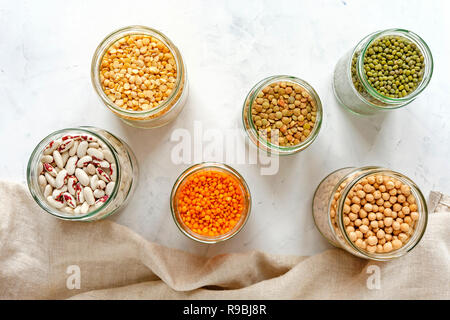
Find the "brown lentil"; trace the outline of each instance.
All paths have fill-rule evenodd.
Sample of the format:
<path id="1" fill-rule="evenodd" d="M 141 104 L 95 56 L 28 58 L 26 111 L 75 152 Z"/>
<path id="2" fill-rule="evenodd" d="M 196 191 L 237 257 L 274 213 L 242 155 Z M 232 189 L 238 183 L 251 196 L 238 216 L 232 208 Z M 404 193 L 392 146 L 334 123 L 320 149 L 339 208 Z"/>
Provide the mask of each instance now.
<path id="1" fill-rule="evenodd" d="M 257 95 L 252 110 L 252 120 L 259 134 L 264 137 L 267 141 L 272 142 L 272 131 L 278 129 L 278 145 L 283 146 L 295 146 L 306 140 L 311 133 L 316 123 L 317 111 L 317 107 L 316 102 L 306 89 L 297 84 L 284 81 L 270 84 L 261 90 Z"/>

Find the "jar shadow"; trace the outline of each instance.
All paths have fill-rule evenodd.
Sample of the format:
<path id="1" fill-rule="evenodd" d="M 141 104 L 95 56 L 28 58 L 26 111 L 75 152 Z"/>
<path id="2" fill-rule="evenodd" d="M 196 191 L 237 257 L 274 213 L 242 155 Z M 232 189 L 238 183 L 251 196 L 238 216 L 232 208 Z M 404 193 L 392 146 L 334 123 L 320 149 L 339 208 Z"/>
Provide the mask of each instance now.
<path id="1" fill-rule="evenodd" d="M 341 124 L 342 126 L 354 128 L 349 130 L 357 132 L 366 142 L 369 147 L 376 141 L 377 135 L 380 131 L 382 127 L 383 123 L 387 117 L 390 110 L 371 115 L 361 115 L 353 112 L 346 107 L 341 105 L 338 100 L 334 97 L 339 112 L 343 115 L 340 119 L 346 121 L 345 123 Z"/>

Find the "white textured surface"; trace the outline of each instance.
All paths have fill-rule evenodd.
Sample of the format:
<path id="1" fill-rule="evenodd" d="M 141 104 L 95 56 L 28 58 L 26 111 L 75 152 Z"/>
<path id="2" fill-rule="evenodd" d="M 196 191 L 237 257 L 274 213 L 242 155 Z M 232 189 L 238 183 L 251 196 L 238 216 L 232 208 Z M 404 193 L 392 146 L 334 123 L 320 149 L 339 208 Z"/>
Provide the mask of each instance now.
<path id="1" fill-rule="evenodd" d="M 431 189 L 450 193 L 450 87 L 448 79 L 450 48 L 448 37 L 450 30 L 448 1 L 227 1 L 8 1 L 1 0 L 0 5 L 0 109 L 1 179 L 25 181 L 26 164 L 32 148 L 47 134 L 61 128 L 82 125 L 92 125 L 107 129 L 126 140 L 134 150 L 140 164 L 139 187 L 129 207 L 111 219 L 128 226 L 147 238 L 168 246 L 208 255 L 225 252 L 258 249 L 276 253 L 308 255 L 324 250 L 328 245 L 315 228 L 311 216 L 311 201 L 315 188 L 322 178 L 333 170 L 346 166 L 382 165 L 401 172 L 412 178 L 422 189 L 426 197 Z M 274 74 L 290 74 L 304 79 L 315 87 L 321 98 L 325 113 L 324 123 L 318 139 L 303 153 L 281 159 L 279 173 L 274 176 L 260 176 L 257 165 L 233 165 L 247 180 L 253 196 L 252 215 L 243 231 L 234 238 L 224 243 L 210 246 L 196 243 L 182 235 L 173 223 L 169 208 L 169 195 L 175 179 L 188 165 L 171 164 L 170 152 L 175 143 L 169 141 L 174 128 L 192 129 L 195 120 L 201 121 L 203 128 L 229 129 L 237 126 L 244 97 L 252 86 L 262 78 Z M 171 38 L 180 49 L 186 61 L 190 86 L 188 103 L 178 119 L 166 127 L 147 131 L 128 127 L 115 118 L 100 102 L 90 83 L 90 60 L 97 45 L 103 37 L 114 29 L 131 24 L 141 24 L 159 29 Z M 435 71 L 430 85 L 417 100 L 405 108 L 376 117 L 364 118 L 352 115 L 337 105 L 331 89 L 332 72 L 339 57 L 369 32 L 393 27 L 400 27 L 413 30 L 425 39 L 434 54 Z"/>

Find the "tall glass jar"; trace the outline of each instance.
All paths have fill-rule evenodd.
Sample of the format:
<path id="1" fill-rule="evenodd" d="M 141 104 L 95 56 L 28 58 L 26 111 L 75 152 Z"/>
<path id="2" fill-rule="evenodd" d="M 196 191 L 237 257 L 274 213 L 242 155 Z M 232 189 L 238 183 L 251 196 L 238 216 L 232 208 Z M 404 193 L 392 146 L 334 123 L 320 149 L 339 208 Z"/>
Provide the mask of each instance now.
<path id="1" fill-rule="evenodd" d="M 181 54 L 177 47 L 172 42 L 172 41 L 159 31 L 145 26 L 128 26 L 115 31 L 108 35 L 99 45 L 96 50 L 92 59 L 91 70 L 91 78 L 93 86 L 104 105 L 123 121 L 129 125 L 140 128 L 154 128 L 163 126 L 172 121 L 176 118 L 183 108 L 186 102 L 188 94 L 188 82 L 186 68 Z M 106 95 L 101 85 L 100 72 L 100 68 L 103 57 L 112 44 L 124 37 L 131 35 L 147 35 L 155 38 L 162 42 L 170 51 L 175 59 L 177 71 L 177 76 L 174 88 L 170 96 L 156 107 L 152 109 L 144 111 L 134 111 L 125 109 L 118 106 Z"/>
<path id="2" fill-rule="evenodd" d="M 391 170 L 379 167 L 367 167 L 357 168 L 349 167 L 336 170 L 323 179 L 317 188 L 314 195 L 312 212 L 316 226 L 323 236 L 334 246 L 341 248 L 358 257 L 380 261 L 387 261 L 404 255 L 413 249 L 420 241 L 425 231 L 428 218 L 428 212 L 425 198 L 415 183 L 405 176 Z M 418 219 L 415 223 L 414 231 L 410 236 L 407 242 L 400 248 L 386 253 L 382 252 L 376 252 L 372 253 L 357 246 L 350 238 L 345 226 L 343 210 L 346 197 L 356 184 L 357 184 L 363 179 L 374 175 L 381 175 L 391 177 L 398 180 L 409 187 L 411 194 L 416 200 Z"/>
<path id="3" fill-rule="evenodd" d="M 39 206 L 51 215 L 64 220 L 77 221 L 90 221 L 102 219 L 112 214 L 125 205 L 132 195 L 138 180 L 138 165 L 134 154 L 128 145 L 122 140 L 106 130 L 98 128 L 85 126 L 87 127 L 80 127 L 63 129 L 52 133 L 46 137 L 36 146 L 31 155 L 28 162 L 27 173 L 27 181 L 29 190 L 32 196 Z M 68 212 L 62 209 L 58 209 L 50 205 L 44 195 L 44 191 L 39 182 L 39 178 L 43 173 L 40 163 L 46 148 L 52 142 L 62 139 L 67 136 L 91 136 L 96 138 L 96 143 L 102 146 L 103 150 L 110 150 L 112 160 L 111 164 L 114 168 L 115 174 L 110 177 L 115 181 L 113 189 L 104 204 L 97 208 L 91 205 L 91 209 L 85 214 L 76 214 L 71 210 Z"/>
<path id="4" fill-rule="evenodd" d="M 369 115 L 388 110 L 396 109 L 404 106 L 412 102 L 427 86 L 431 79 L 433 71 L 433 60 L 431 52 L 425 41 L 416 34 L 410 31 L 401 29 L 389 29 L 372 33 L 365 37 L 352 49 L 347 52 L 338 62 L 335 68 L 333 80 L 333 87 L 335 95 L 339 103 L 353 112 L 358 114 Z M 364 58 L 367 50 L 373 42 L 385 36 L 399 36 L 406 39 L 417 46 L 424 58 L 424 68 L 420 75 L 421 79 L 415 90 L 406 96 L 399 98 L 393 98 L 385 96 L 381 94 L 371 86 L 364 71 Z"/>
<path id="5" fill-rule="evenodd" d="M 249 188 L 245 180 L 236 170 L 225 164 L 212 162 L 204 162 L 192 166 L 184 171 L 178 178 L 174 184 L 171 194 L 170 205 L 173 219 L 180 231 L 190 239 L 203 243 L 211 244 L 221 242 L 229 239 L 233 237 L 242 230 L 248 219 L 251 211 L 251 196 Z M 178 205 L 179 194 L 180 190 L 189 178 L 196 173 L 203 172 L 206 171 L 216 171 L 224 173 L 236 181 L 240 188 L 243 196 L 243 210 L 241 214 L 241 217 L 234 227 L 229 231 L 223 234 L 216 236 L 208 236 L 197 233 L 193 231 L 183 222 Z"/>
<path id="6" fill-rule="evenodd" d="M 260 149 L 270 154 L 277 155 L 290 155 L 302 151 L 312 144 L 317 137 L 321 127 L 323 115 L 322 104 L 318 94 L 310 84 L 303 80 L 292 76 L 282 75 L 277 75 L 275 76 L 271 76 L 260 81 L 252 88 L 246 97 L 243 105 L 242 114 L 242 121 L 245 132 L 252 143 Z M 259 133 L 252 119 L 252 109 L 254 106 L 258 93 L 262 91 L 262 89 L 274 83 L 277 83 L 282 82 L 292 83 L 298 85 L 307 91 L 314 101 L 316 109 L 316 121 L 308 137 L 299 144 L 291 146 L 281 146 L 268 140 Z"/>

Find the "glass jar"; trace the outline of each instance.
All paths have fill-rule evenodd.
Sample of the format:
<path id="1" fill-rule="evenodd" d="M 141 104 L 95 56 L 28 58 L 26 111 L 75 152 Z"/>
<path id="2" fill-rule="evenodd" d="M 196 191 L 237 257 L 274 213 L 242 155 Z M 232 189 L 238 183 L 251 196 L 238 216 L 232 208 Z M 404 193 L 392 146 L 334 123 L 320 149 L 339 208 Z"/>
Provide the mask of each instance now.
<path id="1" fill-rule="evenodd" d="M 270 154 L 279 155 L 290 155 L 301 151 L 307 148 L 317 137 L 321 127 L 323 114 L 321 101 L 317 93 L 310 84 L 303 80 L 295 77 L 284 75 L 276 75 L 263 79 L 254 86 L 247 95 L 243 105 L 242 114 L 242 121 L 244 129 L 250 141 L 260 149 Z M 263 137 L 258 131 L 253 122 L 252 115 L 252 108 L 259 92 L 267 86 L 279 82 L 285 82 L 297 84 L 308 92 L 315 102 L 317 110 L 316 119 L 314 126 L 309 135 L 305 140 L 298 144 L 293 146 L 281 146 L 270 142 Z"/>
<path id="2" fill-rule="evenodd" d="M 335 68 L 333 80 L 333 87 L 335 95 L 339 103 L 347 108 L 351 111 L 358 114 L 369 115 L 388 110 L 396 109 L 404 106 L 412 102 L 427 86 L 431 79 L 433 71 L 433 59 L 429 48 L 422 38 L 410 31 L 401 29 L 388 29 L 370 34 L 364 38 L 352 49 L 347 52 L 338 62 Z M 374 41 L 385 36 L 399 36 L 405 38 L 417 46 L 420 50 L 424 58 L 424 68 L 422 74 L 419 75 L 422 79 L 414 91 L 404 97 L 398 98 L 393 98 L 385 96 L 381 94 L 371 86 L 364 71 L 364 58 L 366 51 Z"/>
<path id="3" fill-rule="evenodd" d="M 162 33 L 154 29 L 143 26 L 128 26 L 115 31 L 108 35 L 99 45 L 96 50 L 92 59 L 91 72 L 91 80 L 95 90 L 106 107 L 127 124 L 139 128 L 154 128 L 163 126 L 172 121 L 176 118 L 183 108 L 186 102 L 188 94 L 188 82 L 185 64 L 180 52 L 176 46 Z M 125 109 L 118 106 L 112 101 L 108 97 L 103 90 L 100 79 L 100 68 L 104 55 L 111 45 L 123 37 L 137 34 L 148 35 L 157 39 L 163 43 L 170 51 L 175 58 L 177 70 L 177 76 L 174 88 L 170 96 L 156 107 L 152 109 L 143 111 L 134 111 Z"/>
<path id="4" fill-rule="evenodd" d="M 36 147 L 29 158 L 27 170 L 27 180 L 29 191 L 39 206 L 47 212 L 58 218 L 73 221 L 90 221 L 102 219 L 112 214 L 125 205 L 132 195 L 137 184 L 138 170 L 138 166 L 135 156 L 128 145 L 118 137 L 103 129 L 87 127 L 68 128 L 56 131 L 44 138 Z M 61 210 L 55 208 L 48 203 L 40 186 L 38 179 L 41 173 L 39 168 L 39 164 L 44 153 L 44 150 L 49 143 L 68 135 L 89 135 L 97 139 L 97 143 L 101 145 L 102 148 L 110 151 L 114 160 L 110 163 L 115 165 L 115 183 L 112 192 L 103 205 L 97 208 L 91 207 L 91 210 L 85 214 L 78 215 Z"/>
<path id="5" fill-rule="evenodd" d="M 314 193 L 312 213 L 316 226 L 322 235 L 333 245 L 343 249 L 358 257 L 380 261 L 387 261 L 404 255 L 415 247 L 421 239 L 425 231 L 428 218 L 428 212 L 425 198 L 415 183 L 405 176 L 399 173 L 384 168 L 376 167 L 367 167 L 357 168 L 350 167 L 337 170 L 328 175 L 319 185 Z M 364 178 L 375 174 L 388 176 L 398 180 L 410 188 L 411 193 L 416 199 L 417 210 L 419 217 L 414 226 L 414 231 L 408 240 L 401 248 L 385 253 L 371 253 L 366 250 L 360 248 L 352 242 L 345 228 L 343 217 L 343 209 L 345 200 L 348 194 L 359 181 Z"/>
<path id="6" fill-rule="evenodd" d="M 227 165 L 213 162 L 204 162 L 190 167 L 181 174 L 176 181 L 172 189 L 171 195 L 170 206 L 173 218 L 175 223 L 181 232 L 189 238 L 197 241 L 203 243 L 211 244 L 227 240 L 235 236 L 240 231 L 241 231 L 247 221 L 251 211 L 251 196 L 249 188 L 243 177 L 234 169 Z M 244 201 L 244 207 L 239 220 L 235 226 L 231 230 L 224 234 L 217 236 L 207 236 L 199 234 L 193 231 L 187 226 L 185 225 L 180 216 L 180 213 L 178 209 L 178 197 L 180 189 L 190 176 L 195 173 L 210 170 L 222 172 L 235 179 L 241 189 Z"/>

